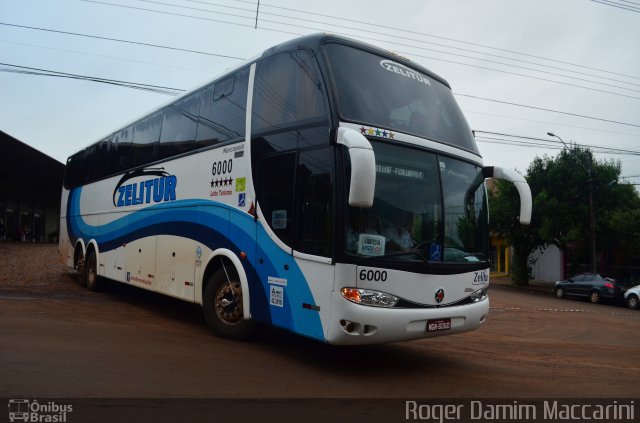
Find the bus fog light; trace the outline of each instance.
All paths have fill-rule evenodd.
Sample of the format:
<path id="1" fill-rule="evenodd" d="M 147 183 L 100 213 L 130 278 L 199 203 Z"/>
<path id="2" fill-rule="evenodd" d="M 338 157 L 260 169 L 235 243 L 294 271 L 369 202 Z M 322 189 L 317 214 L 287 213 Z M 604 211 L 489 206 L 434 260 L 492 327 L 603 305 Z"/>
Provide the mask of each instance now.
<path id="1" fill-rule="evenodd" d="M 364 305 L 388 308 L 393 307 L 397 304 L 399 299 L 393 295 L 386 293 L 372 290 L 352 288 L 342 288 L 341 293 L 344 298 L 354 303 Z"/>

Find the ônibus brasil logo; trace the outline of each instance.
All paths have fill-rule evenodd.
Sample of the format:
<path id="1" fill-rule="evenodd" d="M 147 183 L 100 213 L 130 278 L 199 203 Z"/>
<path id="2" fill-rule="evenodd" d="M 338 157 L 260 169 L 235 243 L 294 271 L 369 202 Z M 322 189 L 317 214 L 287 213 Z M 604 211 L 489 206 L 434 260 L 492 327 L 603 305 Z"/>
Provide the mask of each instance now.
<path id="1" fill-rule="evenodd" d="M 126 206 L 172 201 L 176 199 L 177 176 L 171 175 L 162 168 L 148 168 L 146 169 L 139 169 L 125 173 L 119 181 L 114 190 L 113 195 L 113 204 L 117 207 L 124 207 Z M 123 185 L 127 180 L 144 176 L 156 176 L 156 177 L 139 182 Z"/>
<path id="2" fill-rule="evenodd" d="M 69 413 L 73 412 L 73 406 L 69 404 L 61 404 L 55 401 L 49 401 L 40 403 L 36 400 L 22 399 L 9 399 L 8 404 L 9 422 L 21 421 L 24 422 L 66 422 Z"/>

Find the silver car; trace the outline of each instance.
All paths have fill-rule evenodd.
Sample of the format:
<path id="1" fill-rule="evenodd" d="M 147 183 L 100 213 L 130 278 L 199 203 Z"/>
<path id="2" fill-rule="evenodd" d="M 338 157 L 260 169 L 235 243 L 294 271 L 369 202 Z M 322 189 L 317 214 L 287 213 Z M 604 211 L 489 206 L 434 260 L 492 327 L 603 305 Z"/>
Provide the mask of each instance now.
<path id="1" fill-rule="evenodd" d="M 638 285 L 628 289 L 624 294 L 625 303 L 629 309 L 638 309 L 640 304 L 639 305 L 640 291 L 640 285 Z"/>

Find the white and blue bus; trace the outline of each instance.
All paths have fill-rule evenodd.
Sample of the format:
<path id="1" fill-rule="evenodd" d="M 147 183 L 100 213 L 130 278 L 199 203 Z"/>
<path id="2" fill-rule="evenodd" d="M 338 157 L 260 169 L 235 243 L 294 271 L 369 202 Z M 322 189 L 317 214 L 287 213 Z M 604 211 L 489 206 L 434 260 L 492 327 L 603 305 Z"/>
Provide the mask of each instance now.
<path id="1" fill-rule="evenodd" d="M 99 289 L 103 278 L 143 288 L 202 305 L 208 326 L 219 336 L 240 340 L 250 335 L 259 321 L 331 344 L 361 344 L 400 341 L 466 332 L 481 327 L 489 310 L 488 211 L 485 178 L 494 177 L 510 180 L 517 185 L 521 203 L 520 221 L 527 224 L 531 215 L 531 194 L 524 178 L 510 170 L 484 166 L 473 136 L 444 79 L 400 56 L 356 41 L 325 33 L 296 39 L 268 49 L 259 56 L 101 139 L 68 159 L 61 204 L 60 260 L 78 270 L 81 282 L 93 290 Z"/>

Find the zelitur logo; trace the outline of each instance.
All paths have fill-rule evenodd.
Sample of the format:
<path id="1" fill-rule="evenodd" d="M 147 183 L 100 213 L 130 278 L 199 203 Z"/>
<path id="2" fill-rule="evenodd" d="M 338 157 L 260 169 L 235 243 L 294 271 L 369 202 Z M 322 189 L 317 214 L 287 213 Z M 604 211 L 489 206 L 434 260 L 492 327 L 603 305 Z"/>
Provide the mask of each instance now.
<path id="1" fill-rule="evenodd" d="M 171 175 L 162 168 L 149 168 L 147 169 L 139 169 L 125 173 L 119 181 L 114 190 L 113 195 L 113 203 L 115 207 L 120 207 L 143 204 L 155 203 L 163 201 L 174 201 L 176 197 L 177 176 Z M 137 183 L 122 185 L 129 179 L 146 176 L 148 175 L 158 176 L 157 178 L 149 179 Z"/>
<path id="2" fill-rule="evenodd" d="M 380 66 L 384 68 L 385 70 L 396 73 L 405 77 L 413 79 L 417 81 L 425 84 L 431 86 L 430 82 L 426 77 L 419 73 L 401 64 L 394 62 L 390 60 L 385 59 L 380 61 Z"/>

